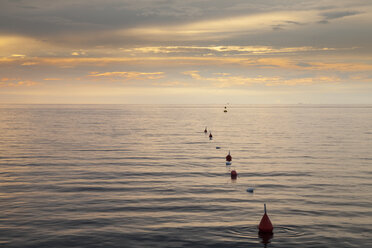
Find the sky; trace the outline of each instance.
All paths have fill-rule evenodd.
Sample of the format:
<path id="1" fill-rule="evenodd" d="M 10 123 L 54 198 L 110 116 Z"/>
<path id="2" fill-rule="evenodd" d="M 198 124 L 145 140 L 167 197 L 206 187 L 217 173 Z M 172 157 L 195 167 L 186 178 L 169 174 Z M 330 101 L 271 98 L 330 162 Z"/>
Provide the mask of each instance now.
<path id="1" fill-rule="evenodd" d="M 7 104 L 177 104 L 372 104 L 372 1 L 366 0 L 153 0 L 0 0 L 0 104 Z"/>

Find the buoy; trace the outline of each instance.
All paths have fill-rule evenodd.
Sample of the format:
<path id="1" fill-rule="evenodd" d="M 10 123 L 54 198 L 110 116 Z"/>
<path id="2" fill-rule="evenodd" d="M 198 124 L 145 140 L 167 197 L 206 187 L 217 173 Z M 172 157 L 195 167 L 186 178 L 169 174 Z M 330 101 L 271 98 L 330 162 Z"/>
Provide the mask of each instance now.
<path id="1" fill-rule="evenodd" d="M 232 160 L 232 156 L 230 154 L 230 150 L 229 153 L 226 157 L 226 161 L 227 161 L 231 162 Z"/>
<path id="2" fill-rule="evenodd" d="M 237 174 L 236 170 L 232 170 L 231 173 L 231 179 L 237 179 Z"/>
<path id="3" fill-rule="evenodd" d="M 266 204 L 264 204 L 264 214 L 262 218 L 258 227 L 260 233 L 272 233 L 273 229 L 273 226 L 267 214 L 266 209 Z"/>
<path id="4" fill-rule="evenodd" d="M 221 149 L 221 147 L 217 146 L 216 145 L 216 149 Z"/>
<path id="5" fill-rule="evenodd" d="M 212 139 L 213 137 L 213 136 L 211 132 L 210 131 L 209 138 Z"/>
<path id="6" fill-rule="evenodd" d="M 231 162 L 227 161 L 226 160 L 226 165 L 229 166 L 232 164 Z"/>
<path id="7" fill-rule="evenodd" d="M 254 192 L 254 189 L 255 188 L 251 187 L 247 189 L 247 192 L 252 193 Z"/>
<path id="8" fill-rule="evenodd" d="M 207 127 L 205 127 L 204 133 L 207 133 Z"/>

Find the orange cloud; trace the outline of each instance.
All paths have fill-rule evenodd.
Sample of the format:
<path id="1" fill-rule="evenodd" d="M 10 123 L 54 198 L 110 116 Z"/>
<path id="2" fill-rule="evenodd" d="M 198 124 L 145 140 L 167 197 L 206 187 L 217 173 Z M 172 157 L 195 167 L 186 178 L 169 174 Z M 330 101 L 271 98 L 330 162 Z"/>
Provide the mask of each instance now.
<path id="1" fill-rule="evenodd" d="M 38 64 L 38 62 L 34 62 L 30 61 L 31 62 L 25 62 L 20 65 L 24 66 L 29 66 Z"/>
<path id="2" fill-rule="evenodd" d="M 340 82 L 341 80 L 340 78 L 336 77 L 320 76 L 322 77 L 313 77 L 299 78 L 287 79 L 277 76 L 268 77 L 260 76 L 256 77 L 234 76 L 230 76 L 230 74 L 219 74 L 222 76 L 212 77 L 202 77 L 198 71 L 187 71 L 182 74 L 189 75 L 194 79 L 209 82 L 213 84 L 214 86 L 223 88 L 227 87 L 238 86 L 247 86 L 255 84 L 262 84 L 267 86 L 284 85 L 293 85 L 291 86 L 300 85 L 310 85 L 322 83 L 331 83 Z"/>
<path id="3" fill-rule="evenodd" d="M 49 81 L 54 81 L 63 80 L 60 78 L 45 78 L 42 80 Z"/>
<path id="4" fill-rule="evenodd" d="M 156 82 L 151 85 L 158 86 L 168 87 L 181 86 L 190 86 L 189 83 L 182 82 L 178 81 L 171 81 L 167 82 Z"/>
<path id="5" fill-rule="evenodd" d="M 187 71 L 183 72 L 184 75 L 188 75 L 192 77 L 192 78 L 197 80 L 204 79 L 199 75 L 199 71 Z"/>
<path id="6" fill-rule="evenodd" d="M 353 75 L 349 78 L 352 80 L 358 81 L 361 82 L 372 83 L 372 79 L 371 75 L 365 74 L 360 74 L 356 75 Z"/>
<path id="7" fill-rule="evenodd" d="M 20 54 L 12 54 L 11 57 L 26 57 L 26 55 Z"/>
<path id="8" fill-rule="evenodd" d="M 159 79 L 163 77 L 164 76 L 164 72 L 141 72 L 131 71 L 127 72 L 118 71 L 114 72 L 105 72 L 101 73 L 95 72 L 90 72 L 92 73 L 86 77 L 90 78 L 101 79 L 107 80 L 114 81 L 141 80 L 148 80 Z"/>
<path id="9" fill-rule="evenodd" d="M 322 70 L 345 71 L 372 71 L 372 65 L 360 62 L 350 63 L 338 63 L 316 62 L 306 62 L 307 66 L 301 66 L 297 57 L 295 59 L 283 57 L 281 58 L 274 57 L 270 58 L 238 57 L 144 57 L 138 58 L 130 57 L 108 58 L 77 58 L 31 58 L 27 59 L 13 58 L 4 58 L 0 59 L 0 63 L 10 64 L 17 63 L 23 64 L 26 63 L 38 63 L 44 65 L 52 65 L 62 67 L 68 66 L 71 67 L 75 67 L 84 65 L 99 66 L 103 67 L 112 64 L 150 65 L 156 63 L 160 65 L 175 66 L 189 65 L 202 66 L 207 64 L 210 65 L 234 65 L 243 67 L 250 66 L 281 68 L 301 70 Z"/>
<path id="10" fill-rule="evenodd" d="M 192 54 L 199 53 L 208 53 L 212 55 L 225 54 L 229 54 L 229 52 L 234 52 L 234 54 L 244 55 L 267 54 L 290 53 L 308 52 L 321 51 L 327 51 L 344 50 L 346 49 L 326 48 L 328 47 L 319 48 L 307 46 L 297 47 L 290 47 L 276 48 L 269 46 L 153 46 L 149 47 L 141 47 L 121 49 L 124 52 L 131 54 L 145 54 L 152 53 L 157 54 L 188 53 Z"/>
<path id="11" fill-rule="evenodd" d="M 13 79 L 3 78 L 0 82 L 0 87 L 29 87 L 37 85 L 41 84 L 38 82 L 33 81 L 29 80 L 17 80 Z"/>
<path id="12" fill-rule="evenodd" d="M 259 66 L 263 66 L 267 68 L 269 67 L 276 68 L 296 69 L 297 69 L 301 68 L 300 67 L 296 65 L 296 61 L 291 60 L 287 58 L 260 58 L 262 59 L 257 59 L 255 62 L 255 64 Z"/>
<path id="13" fill-rule="evenodd" d="M 282 79 L 280 78 L 276 81 L 274 80 L 265 84 L 268 86 L 283 85 L 292 85 L 290 86 L 299 85 L 311 85 L 325 83 L 337 83 L 341 81 L 341 79 L 337 77 L 330 77 L 325 76 L 321 77 L 310 77 L 302 78 L 286 79 Z"/>
<path id="14" fill-rule="evenodd" d="M 267 57 L 263 58 L 250 56 L 246 57 L 221 56 L 221 57 L 210 56 L 210 57 L 201 56 L 189 57 L 186 56 L 182 57 L 121 57 L 101 58 L 87 57 L 83 58 L 79 57 L 59 58 L 42 57 L 40 58 L 26 58 L 6 57 L 0 58 L 0 64 L 17 66 L 38 64 L 40 66 L 53 66 L 61 68 L 76 68 L 84 66 L 90 66 L 95 68 L 113 65 L 150 66 L 172 68 L 181 68 L 185 66 L 192 66 L 196 68 L 208 66 L 209 67 L 214 66 L 218 67 L 233 66 L 237 68 L 259 67 L 265 69 L 275 68 L 276 69 L 283 69 L 295 71 L 322 71 L 345 72 L 367 72 L 372 71 L 372 65 L 367 63 L 362 63 L 364 61 L 347 63 L 327 62 L 326 58 L 319 62 L 312 62 L 309 58 L 301 60 L 297 57 Z M 127 72 L 110 72 L 108 73 L 96 73 L 95 77 L 92 73 L 90 78 L 96 77 L 107 78 L 119 78 L 123 79 L 128 78 L 145 78 L 147 75 L 142 73 L 138 74 Z M 147 74 L 148 77 L 151 76 L 159 78 L 162 74 Z M 184 74 L 194 72 L 192 70 Z M 195 79 L 198 76 L 194 75 Z"/>

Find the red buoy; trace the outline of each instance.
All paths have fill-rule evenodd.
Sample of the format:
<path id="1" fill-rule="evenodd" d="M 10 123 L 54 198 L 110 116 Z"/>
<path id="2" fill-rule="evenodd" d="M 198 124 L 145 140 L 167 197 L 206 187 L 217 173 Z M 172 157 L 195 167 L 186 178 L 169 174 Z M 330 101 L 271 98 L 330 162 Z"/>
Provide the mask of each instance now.
<path id="1" fill-rule="evenodd" d="M 236 170 L 232 170 L 231 173 L 231 179 L 237 179 L 237 174 Z"/>
<path id="2" fill-rule="evenodd" d="M 264 214 L 262 218 L 258 227 L 260 233 L 272 233 L 273 229 L 273 226 L 266 212 L 266 204 L 264 204 Z"/>
<path id="3" fill-rule="evenodd" d="M 231 154 L 230 156 L 230 150 L 229 153 L 226 157 L 226 161 L 231 162 L 232 158 Z"/>
<path id="4" fill-rule="evenodd" d="M 212 139 L 213 135 L 211 133 L 210 131 L 209 138 Z"/>
<path id="5" fill-rule="evenodd" d="M 207 127 L 205 127 L 204 133 L 207 133 Z"/>

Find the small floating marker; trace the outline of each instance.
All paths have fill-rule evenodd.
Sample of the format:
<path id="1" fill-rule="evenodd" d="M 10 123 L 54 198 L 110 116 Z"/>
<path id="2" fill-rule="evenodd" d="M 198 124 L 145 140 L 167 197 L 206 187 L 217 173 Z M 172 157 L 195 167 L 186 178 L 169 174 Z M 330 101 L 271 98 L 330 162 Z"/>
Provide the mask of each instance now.
<path id="1" fill-rule="evenodd" d="M 232 163 L 228 161 L 226 163 L 227 166 L 230 166 Z"/>
<path id="2" fill-rule="evenodd" d="M 237 179 L 237 174 L 236 170 L 232 170 L 231 173 L 231 179 Z"/>
<path id="3" fill-rule="evenodd" d="M 207 131 L 207 127 L 205 127 L 204 133 L 205 133 L 209 132 Z"/>
<path id="4" fill-rule="evenodd" d="M 258 227 L 260 233 L 272 233 L 273 229 L 273 226 L 267 214 L 266 209 L 266 204 L 264 204 L 264 214 L 262 218 Z"/>
<path id="5" fill-rule="evenodd" d="M 216 145 L 216 149 L 221 149 L 221 147 L 217 146 Z"/>
<path id="6" fill-rule="evenodd" d="M 212 139 L 213 137 L 213 136 L 211 132 L 210 131 L 209 138 Z"/>
<path id="7" fill-rule="evenodd" d="M 225 105 L 224 110 L 225 114 L 227 111 L 227 107 Z"/>
<path id="8" fill-rule="evenodd" d="M 232 160 L 232 156 L 230 154 L 230 150 L 228 154 L 226 157 L 226 161 L 231 162 Z"/>
<path id="9" fill-rule="evenodd" d="M 253 187 L 249 187 L 247 190 L 247 192 L 252 193 L 254 192 L 254 188 Z"/>

